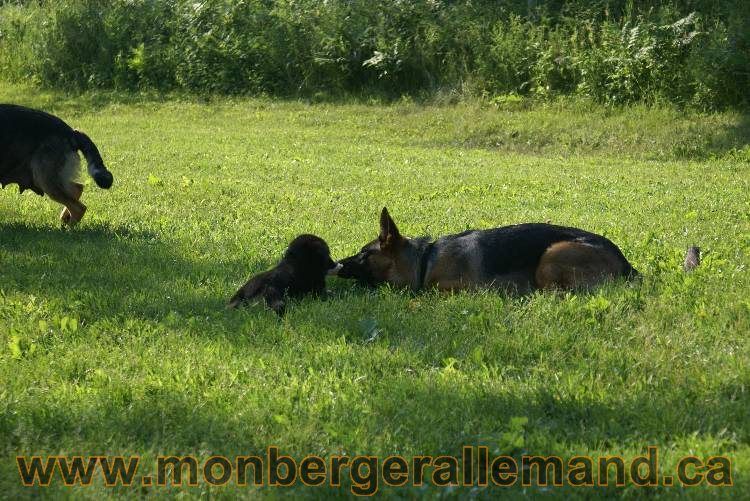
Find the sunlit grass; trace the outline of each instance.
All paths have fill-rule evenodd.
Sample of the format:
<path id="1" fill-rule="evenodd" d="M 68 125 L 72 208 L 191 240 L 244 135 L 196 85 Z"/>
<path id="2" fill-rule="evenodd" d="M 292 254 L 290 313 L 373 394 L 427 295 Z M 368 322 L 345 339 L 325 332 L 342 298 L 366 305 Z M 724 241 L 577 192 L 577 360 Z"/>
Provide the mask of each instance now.
<path id="1" fill-rule="evenodd" d="M 116 180 L 110 192 L 97 189 L 89 179 L 82 199 L 89 212 L 72 232 L 59 228 L 57 203 L 10 188 L 0 192 L 0 460 L 0 490 L 12 497 L 46 494 L 96 498 L 106 494 L 167 495 L 177 490 L 130 488 L 21 488 L 14 455 L 142 455 L 142 473 L 153 473 L 156 454 L 254 455 L 275 444 L 289 455 L 460 455 L 462 445 L 487 445 L 494 455 L 640 455 L 649 444 L 660 447 L 660 467 L 670 471 L 681 456 L 727 455 L 734 461 L 734 489 L 659 489 L 660 495 L 733 496 L 750 488 L 750 351 L 750 210 L 745 118 L 736 114 L 684 115 L 672 110 L 637 108 L 617 111 L 556 103 L 504 110 L 478 103 L 453 106 L 332 104 L 254 100 L 199 101 L 97 95 L 74 98 L 0 86 L 0 99 L 50 109 L 94 138 Z M 538 294 L 517 298 L 490 293 L 443 294 L 361 289 L 346 281 L 331 279 L 329 299 L 292 302 L 283 321 L 262 308 L 225 312 L 225 301 L 246 278 L 277 261 L 287 242 L 300 233 L 315 233 L 328 240 L 335 258 L 347 256 L 376 235 L 378 211 L 386 204 L 405 235 L 437 235 L 528 221 L 550 221 L 603 233 L 618 244 L 645 279 L 633 284 L 611 284 L 591 294 Z M 228 486 L 220 490 L 203 486 L 183 489 L 189 495 L 280 495 L 279 491 Z M 693 243 L 704 248 L 704 265 L 688 276 L 680 270 L 684 250 Z M 632 485 L 625 490 L 564 490 L 560 495 L 637 495 Z M 298 487 L 292 494 L 318 496 L 349 492 Z M 407 493 L 441 495 L 441 489 L 423 487 Z M 497 496 L 499 487 L 474 490 L 480 496 Z M 381 494 L 406 494 L 399 489 L 381 489 Z"/>

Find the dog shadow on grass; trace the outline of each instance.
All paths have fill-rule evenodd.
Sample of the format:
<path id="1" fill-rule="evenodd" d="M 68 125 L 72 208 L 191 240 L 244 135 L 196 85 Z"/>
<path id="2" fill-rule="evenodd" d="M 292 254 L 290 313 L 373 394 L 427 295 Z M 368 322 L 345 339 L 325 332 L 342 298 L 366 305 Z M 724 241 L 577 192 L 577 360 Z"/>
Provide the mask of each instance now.
<path id="1" fill-rule="evenodd" d="M 7 292 L 19 292 L 35 296 L 42 301 L 51 301 L 87 316 L 91 320 L 113 317 L 133 317 L 157 320 L 170 312 L 188 315 L 203 315 L 223 310 L 234 285 L 226 286 L 227 280 L 233 280 L 238 286 L 246 277 L 248 262 L 237 258 L 195 261 L 181 256 L 177 249 L 162 237 L 150 232 L 117 227 L 87 225 L 69 230 L 53 227 L 35 227 L 18 224 L 0 223 L 0 268 L 3 278 L 0 287 Z M 253 265 L 262 268 L 268 266 L 264 261 Z"/>
<path id="2" fill-rule="evenodd" d="M 51 309 L 85 320 L 89 323 L 107 319 L 140 319 L 158 322 L 170 315 L 201 320 L 191 328 L 205 336 L 210 336 L 219 331 L 242 338 L 246 322 L 261 324 L 272 331 L 281 324 L 276 315 L 262 304 L 246 304 L 238 311 L 226 311 L 228 299 L 252 275 L 271 268 L 275 262 L 250 256 L 209 256 L 198 260 L 186 258 L 175 245 L 159 234 L 143 230 L 90 223 L 69 230 L 54 226 L 31 226 L 15 223 L 0 223 L 0 290 L 9 293 L 15 292 L 34 296 L 39 304 L 49 303 Z M 290 311 L 313 309 L 317 313 L 331 309 L 340 294 L 335 292 L 327 301 L 311 298 L 290 301 Z M 291 315 L 292 324 L 301 323 L 301 316 Z"/>

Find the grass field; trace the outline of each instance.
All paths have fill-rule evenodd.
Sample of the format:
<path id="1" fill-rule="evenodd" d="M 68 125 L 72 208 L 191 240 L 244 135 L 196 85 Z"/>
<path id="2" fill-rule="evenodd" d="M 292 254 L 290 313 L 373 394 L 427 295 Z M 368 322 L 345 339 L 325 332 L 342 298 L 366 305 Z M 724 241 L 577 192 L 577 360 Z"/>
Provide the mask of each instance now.
<path id="1" fill-rule="evenodd" d="M 309 455 L 460 455 L 462 445 L 486 445 L 492 455 L 637 456 L 658 445 L 660 474 L 671 474 L 681 456 L 729 456 L 732 464 L 732 488 L 585 489 L 543 487 L 387 488 L 381 484 L 379 493 L 394 496 L 596 496 L 631 497 L 644 494 L 740 497 L 750 491 L 750 160 L 748 118 L 736 113 L 700 115 L 637 107 L 617 111 L 580 104 L 470 103 L 454 105 L 402 103 L 311 104 L 299 101 L 158 99 L 135 96 L 91 95 L 75 98 L 6 86 L 0 88 L 0 100 L 50 109 L 94 138 L 116 180 L 110 192 L 97 189 L 89 178 L 82 200 L 90 210 L 74 230 L 60 229 L 57 203 L 10 187 L 0 193 L 0 492 L 13 498 L 44 494 L 97 499 L 103 495 L 160 496 L 351 496 L 348 478 L 341 489 L 294 487 L 290 490 L 246 487 L 114 487 L 63 487 L 58 476 L 49 488 L 21 488 L 15 455 L 140 455 L 139 475 L 154 474 L 156 455 L 256 455 L 272 444 L 297 459 Z M 295 234 L 312 232 L 328 240 L 335 258 L 345 257 L 376 236 L 378 213 L 386 204 L 405 235 L 436 235 L 530 221 L 579 226 L 610 237 L 644 276 L 642 282 L 610 284 L 588 295 L 537 293 L 524 297 L 504 297 L 496 293 L 416 294 L 384 288 L 371 292 L 339 279 L 331 279 L 329 299 L 292 302 L 283 321 L 261 307 L 225 312 L 225 301 L 248 276 L 272 265 Z M 704 248 L 704 264 L 689 276 L 680 270 L 684 250 L 693 243 Z"/>

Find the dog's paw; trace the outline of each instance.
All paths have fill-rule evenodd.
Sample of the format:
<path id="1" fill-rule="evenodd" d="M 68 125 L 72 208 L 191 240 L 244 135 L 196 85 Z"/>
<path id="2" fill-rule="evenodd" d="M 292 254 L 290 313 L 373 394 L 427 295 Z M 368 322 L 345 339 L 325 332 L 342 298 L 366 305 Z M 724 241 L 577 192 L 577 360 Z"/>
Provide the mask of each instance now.
<path id="1" fill-rule="evenodd" d="M 73 227 L 78 223 L 80 219 L 75 218 L 68 208 L 64 207 L 60 215 L 60 220 L 62 224 L 69 227 Z"/>
<path id="2" fill-rule="evenodd" d="M 72 215 L 69 210 L 65 207 L 64 207 L 60 215 L 60 219 L 63 224 L 63 225 L 67 225 L 69 226 L 71 225 Z"/>

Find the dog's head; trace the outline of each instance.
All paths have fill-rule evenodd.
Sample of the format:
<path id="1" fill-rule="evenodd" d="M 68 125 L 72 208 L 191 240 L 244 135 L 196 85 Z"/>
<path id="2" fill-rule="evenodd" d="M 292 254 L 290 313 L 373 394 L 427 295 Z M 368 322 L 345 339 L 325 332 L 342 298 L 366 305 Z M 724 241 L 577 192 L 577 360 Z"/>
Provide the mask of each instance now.
<path id="1" fill-rule="evenodd" d="M 361 284 L 374 287 L 383 283 L 389 283 L 396 286 L 412 286 L 415 270 L 414 252 L 410 252 L 412 245 L 411 239 L 402 237 L 395 223 L 389 214 L 387 208 L 383 208 L 380 218 L 380 232 L 378 238 L 367 244 L 356 254 L 340 261 L 338 269 L 332 273 L 342 278 L 355 279 Z"/>
<path id="2" fill-rule="evenodd" d="M 336 269 L 337 265 L 331 258 L 329 248 L 326 242 L 322 239 L 314 235 L 308 234 L 304 234 L 296 237 L 289 245 L 284 255 L 284 260 L 295 265 L 295 267 L 303 270 L 307 270 L 313 273 L 320 273 L 325 274 L 327 271 Z"/>

